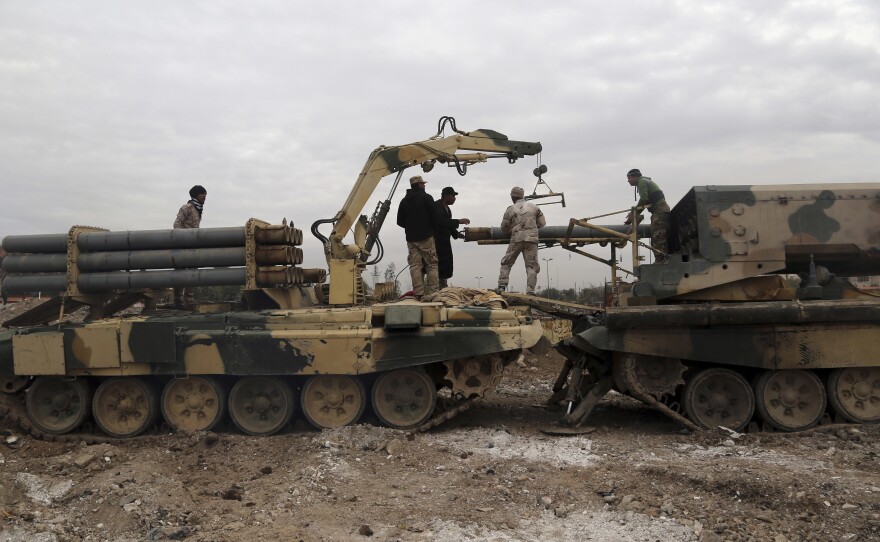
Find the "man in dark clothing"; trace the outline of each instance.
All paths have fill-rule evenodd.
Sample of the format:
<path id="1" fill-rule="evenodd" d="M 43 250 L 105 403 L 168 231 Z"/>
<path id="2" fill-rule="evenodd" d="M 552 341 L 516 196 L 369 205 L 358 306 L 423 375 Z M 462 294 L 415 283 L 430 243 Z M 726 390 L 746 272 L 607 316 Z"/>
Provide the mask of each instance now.
<path id="1" fill-rule="evenodd" d="M 417 298 L 437 292 L 439 288 L 438 261 L 434 236 L 434 230 L 441 226 L 452 227 L 458 223 L 441 218 L 434 205 L 434 200 L 424 189 L 426 183 L 421 176 L 415 176 L 410 179 L 411 186 L 399 205 L 397 219 L 397 225 L 405 229 L 408 251 L 408 261 L 413 287 L 413 291 Z"/>
<path id="2" fill-rule="evenodd" d="M 458 193 L 451 187 L 445 187 L 442 191 L 441 198 L 434 204 L 441 218 L 453 222 L 455 226 L 442 225 L 435 230 L 434 235 L 436 250 L 438 257 L 439 285 L 441 289 L 448 286 L 448 280 L 453 274 L 453 254 L 451 244 L 451 239 L 458 239 L 462 237 L 457 228 L 461 224 L 469 224 L 470 220 L 466 218 L 452 219 L 450 206 L 454 204 Z"/>

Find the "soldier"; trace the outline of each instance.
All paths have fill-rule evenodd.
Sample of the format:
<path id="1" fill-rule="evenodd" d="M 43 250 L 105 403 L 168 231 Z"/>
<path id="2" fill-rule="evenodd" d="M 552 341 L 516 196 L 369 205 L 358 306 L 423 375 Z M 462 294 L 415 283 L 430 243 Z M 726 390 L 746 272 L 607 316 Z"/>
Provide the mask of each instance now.
<path id="1" fill-rule="evenodd" d="M 656 256 L 656 263 L 666 263 L 668 248 L 667 235 L 670 209 L 660 188 L 650 177 L 643 176 L 639 169 L 631 169 L 627 174 L 627 181 L 632 186 L 637 186 L 639 197 L 637 206 L 649 208 L 651 215 L 651 226 L 652 248 L 663 252 Z M 634 222 L 631 212 L 624 224 L 630 224 Z M 638 225 L 638 220 L 634 221 Z"/>
<path id="2" fill-rule="evenodd" d="M 439 279 L 438 260 L 434 236 L 435 229 L 441 226 L 453 227 L 454 221 L 445 218 L 441 218 L 435 207 L 433 199 L 424 189 L 426 183 L 421 176 L 415 176 L 410 179 L 410 187 L 398 207 L 397 224 L 405 230 L 408 250 L 408 261 L 413 287 L 413 292 L 418 300 L 439 290 Z"/>
<path id="3" fill-rule="evenodd" d="M 538 229 L 546 225 L 545 216 L 537 205 L 527 202 L 524 198 L 524 189 L 520 187 L 514 187 L 510 193 L 513 204 L 505 211 L 501 225 L 501 229 L 506 233 L 510 234 L 510 243 L 502 260 L 498 284 L 498 292 L 503 291 L 508 285 L 510 271 L 519 254 L 523 253 L 527 277 L 527 293 L 533 294 L 537 283 L 537 276 L 540 271 L 540 267 L 538 263 Z"/>
<path id="4" fill-rule="evenodd" d="M 202 216 L 203 206 L 205 202 L 207 193 L 206 189 L 200 185 L 195 185 L 190 189 L 189 194 L 191 199 L 182 206 L 179 211 L 173 225 L 173 229 L 182 229 L 199 228 Z M 181 308 L 194 305 L 194 290 L 191 286 L 187 288 L 174 288 L 174 302 L 175 308 Z"/>
<path id="5" fill-rule="evenodd" d="M 439 287 L 444 288 L 448 286 L 448 280 L 453 274 L 453 254 L 451 244 L 451 239 L 458 239 L 462 237 L 457 228 L 461 224 L 471 224 L 468 218 L 452 219 L 450 206 L 454 204 L 458 193 L 451 187 L 446 187 L 442 190 L 441 198 L 435 202 L 435 207 L 441 218 L 445 219 L 434 232 L 435 245 L 438 257 Z"/>

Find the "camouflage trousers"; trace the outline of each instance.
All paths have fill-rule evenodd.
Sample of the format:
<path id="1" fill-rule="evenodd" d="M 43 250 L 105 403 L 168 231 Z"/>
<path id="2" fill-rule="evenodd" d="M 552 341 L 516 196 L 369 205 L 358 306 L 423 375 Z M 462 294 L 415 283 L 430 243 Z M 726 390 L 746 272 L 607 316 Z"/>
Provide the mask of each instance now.
<path id="1" fill-rule="evenodd" d="M 191 306 L 195 305 L 194 296 L 194 287 L 187 287 L 185 288 L 174 288 L 174 304 L 177 306 Z"/>
<path id="2" fill-rule="evenodd" d="M 508 245 L 507 251 L 501 261 L 501 265 L 498 283 L 499 289 L 505 289 L 509 282 L 509 276 L 511 268 L 517 259 L 521 252 L 525 263 L 527 278 L 527 293 L 534 293 L 537 281 L 537 276 L 540 271 L 540 267 L 538 263 L 538 243 L 534 242 L 513 242 Z"/>
<path id="3" fill-rule="evenodd" d="M 658 210 L 651 215 L 651 231 L 652 247 L 664 253 L 663 255 L 656 255 L 656 261 L 660 262 L 665 260 L 668 252 L 668 242 L 667 237 L 669 225 L 669 211 L 667 206 L 667 211 Z"/>
<path id="4" fill-rule="evenodd" d="M 408 252 L 408 261 L 414 294 L 419 297 L 437 292 L 439 288 L 438 258 L 433 236 L 417 242 L 407 242 Z"/>

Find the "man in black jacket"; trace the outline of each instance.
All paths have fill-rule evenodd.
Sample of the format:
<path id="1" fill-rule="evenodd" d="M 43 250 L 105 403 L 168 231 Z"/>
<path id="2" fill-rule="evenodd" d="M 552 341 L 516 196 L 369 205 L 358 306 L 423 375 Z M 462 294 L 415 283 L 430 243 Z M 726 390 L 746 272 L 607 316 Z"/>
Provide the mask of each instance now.
<path id="1" fill-rule="evenodd" d="M 397 219 L 397 225 L 405 229 L 408 251 L 408 260 L 414 293 L 417 299 L 435 292 L 439 290 L 438 260 L 434 238 L 434 230 L 442 225 L 450 227 L 454 224 L 452 220 L 441 218 L 434 205 L 434 200 L 424 189 L 426 183 L 421 176 L 415 176 L 410 179 L 411 186 L 399 205 Z"/>
<path id="2" fill-rule="evenodd" d="M 441 218 L 446 220 L 436 229 L 434 235 L 436 250 L 438 257 L 439 287 L 444 288 L 448 286 L 448 280 L 453 274 L 453 255 L 451 243 L 451 239 L 457 239 L 462 236 L 457 229 L 459 225 L 471 223 L 468 218 L 452 219 L 451 211 L 449 207 L 455 203 L 457 194 L 452 187 L 445 187 L 442 191 L 440 199 L 435 202 L 435 206 Z M 450 226 L 446 221 L 450 221 L 455 226 Z"/>

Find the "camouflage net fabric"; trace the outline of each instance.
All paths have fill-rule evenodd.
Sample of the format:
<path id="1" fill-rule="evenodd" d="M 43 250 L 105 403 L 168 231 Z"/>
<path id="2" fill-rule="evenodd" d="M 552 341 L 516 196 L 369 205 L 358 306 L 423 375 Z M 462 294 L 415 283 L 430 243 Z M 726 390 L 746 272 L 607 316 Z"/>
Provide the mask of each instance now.
<path id="1" fill-rule="evenodd" d="M 504 298 L 490 290 L 468 288 L 451 286 L 432 294 L 423 297 L 422 302 L 440 302 L 447 306 L 457 307 L 458 306 L 471 306 L 486 307 L 492 309 L 505 309 L 509 306 Z"/>

